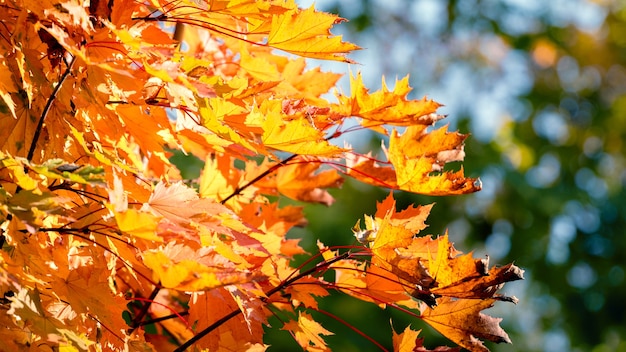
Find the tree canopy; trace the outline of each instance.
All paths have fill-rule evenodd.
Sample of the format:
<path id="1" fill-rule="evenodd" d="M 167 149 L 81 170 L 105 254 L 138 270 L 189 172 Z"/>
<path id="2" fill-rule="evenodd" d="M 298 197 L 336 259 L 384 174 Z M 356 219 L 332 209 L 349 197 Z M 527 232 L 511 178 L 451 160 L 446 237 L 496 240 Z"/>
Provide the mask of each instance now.
<path id="1" fill-rule="evenodd" d="M 14 350 L 174 351 L 193 350 L 259 351 L 272 344 L 266 328 L 283 329 L 295 346 L 314 351 L 333 349 L 332 331 L 319 322 L 322 314 L 351 329 L 360 340 L 382 350 L 426 350 L 419 330 L 380 319 L 373 325 L 387 327 L 387 339 L 379 341 L 345 320 L 342 311 L 321 306 L 327 296 L 340 296 L 429 325 L 459 347 L 441 347 L 436 350 L 489 351 L 484 342 L 511 343 L 500 320 L 484 311 L 497 304 L 516 303 L 517 297 L 501 290 L 506 283 L 523 279 L 524 270 L 514 264 L 492 263 L 489 257 L 460 252 L 452 243 L 447 232 L 426 233 L 427 219 L 434 205 L 429 201 L 402 205 L 398 199 L 409 193 L 431 197 L 467 195 L 482 190 L 482 182 L 462 168 L 467 135 L 438 124 L 440 103 L 426 97 L 413 99 L 408 77 L 371 91 L 358 71 L 349 75 L 349 92 L 335 88 L 340 75 L 308 65 L 308 58 L 352 64 L 348 54 L 360 48 L 329 31 L 345 19 L 333 14 L 299 6 L 293 1 L 149 1 L 1 0 L 0 21 L 0 284 L 3 312 L 0 316 L 3 348 Z M 348 218 L 349 224 L 340 229 L 348 244 L 324 244 L 317 233 L 303 237 L 315 247 L 301 246 L 295 228 L 307 226 L 306 203 L 329 207 L 337 200 L 331 191 L 347 179 L 384 190 L 385 198 L 369 201 L 370 210 Z M 358 130 L 376 134 L 383 147 L 378 151 L 335 141 Z M 337 216 L 315 222 L 332 224 Z"/>

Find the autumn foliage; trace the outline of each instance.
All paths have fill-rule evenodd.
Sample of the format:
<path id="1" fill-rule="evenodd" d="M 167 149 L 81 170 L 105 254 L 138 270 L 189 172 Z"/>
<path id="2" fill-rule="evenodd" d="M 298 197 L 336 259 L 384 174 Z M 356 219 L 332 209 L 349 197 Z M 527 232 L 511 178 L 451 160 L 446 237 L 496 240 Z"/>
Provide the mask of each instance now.
<path id="1" fill-rule="evenodd" d="M 490 267 L 487 258 L 475 259 L 456 250 L 445 236 L 422 235 L 431 204 L 397 209 L 392 193 L 378 205 L 376 213 L 354 221 L 355 245 L 348 248 L 319 247 L 301 267 L 293 264 L 294 255 L 305 254 L 296 240 L 284 237 L 292 227 L 306 225 L 301 206 L 277 206 L 280 198 L 331 205 L 334 199 L 327 189 L 340 186 L 345 177 L 391 189 L 430 195 L 458 195 L 480 190 L 480 180 L 465 177 L 462 169 L 445 165 L 462 160 L 465 135 L 430 126 L 442 118 L 434 100 L 408 100 L 408 78 L 397 81 L 393 87 L 370 93 L 358 73 L 351 76 L 349 95 L 333 89 L 340 75 L 309 67 L 305 57 L 350 62 L 345 55 L 359 47 L 330 34 L 331 27 L 343 20 L 334 15 L 297 7 L 293 1 L 94 0 L 90 2 L 46 0 L 0 0 L 0 289 L 3 294 L 0 333 L 3 350 L 125 351 L 264 350 L 263 327 L 270 315 L 290 316 L 282 325 L 305 350 L 328 350 L 323 337 L 331 333 L 312 318 L 320 300 L 334 290 L 377 305 L 395 307 L 429 324 L 459 346 L 474 351 L 487 351 L 481 341 L 510 342 L 497 319 L 481 313 L 498 301 L 516 301 L 497 292 L 505 282 L 522 278 L 523 271 L 513 265 Z M 363 128 L 390 137 L 380 157 L 332 142 L 338 137 Z M 169 158 L 175 149 L 205 161 L 199 179 L 185 180 Z M 426 350 L 416 332 L 409 328 L 392 336 L 395 350 Z"/>

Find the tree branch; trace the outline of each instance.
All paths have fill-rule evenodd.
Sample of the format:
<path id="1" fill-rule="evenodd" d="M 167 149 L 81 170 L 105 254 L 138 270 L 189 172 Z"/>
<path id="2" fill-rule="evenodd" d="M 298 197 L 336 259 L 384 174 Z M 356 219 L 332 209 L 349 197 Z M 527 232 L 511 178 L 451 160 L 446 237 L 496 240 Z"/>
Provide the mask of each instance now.
<path id="1" fill-rule="evenodd" d="M 219 203 L 224 204 L 229 200 L 235 196 L 240 194 L 244 190 L 268 175 L 275 171 L 279 168 L 285 165 L 290 161 L 297 157 L 299 154 L 292 154 L 292 155 L 283 160 L 269 168 L 253 179 L 244 185 L 236 189 L 228 196 Z"/>
<path id="2" fill-rule="evenodd" d="M 51 108 L 52 104 L 56 98 L 57 95 L 64 82 L 71 72 L 71 71 L 76 60 L 73 56 L 71 61 L 68 65 L 65 71 L 61 77 L 58 83 L 49 97 L 37 125 L 30 148 L 27 155 L 27 160 L 31 161 L 34 155 L 37 143 L 43 128 L 44 121 Z"/>
<path id="3" fill-rule="evenodd" d="M 342 254 L 323 262 L 319 263 L 313 267 L 281 283 L 281 284 L 266 292 L 266 298 L 282 290 L 302 278 L 317 272 L 319 269 L 327 267 L 334 263 L 347 258 L 350 256 L 350 252 L 346 252 Z M 174 352 L 180 352 L 184 351 L 194 343 L 210 333 L 215 329 L 229 320 L 241 314 L 240 308 L 232 311 L 209 326 L 196 334 L 196 335 L 174 350 Z"/>

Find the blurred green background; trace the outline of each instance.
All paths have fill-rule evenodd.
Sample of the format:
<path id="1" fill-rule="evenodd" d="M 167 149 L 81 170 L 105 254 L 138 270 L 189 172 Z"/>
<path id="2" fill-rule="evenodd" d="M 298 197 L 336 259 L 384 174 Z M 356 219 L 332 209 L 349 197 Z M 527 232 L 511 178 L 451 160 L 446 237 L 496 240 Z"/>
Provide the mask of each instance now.
<path id="1" fill-rule="evenodd" d="M 526 270 L 526 281 L 507 284 L 505 291 L 521 299 L 517 305 L 500 303 L 486 313 L 505 318 L 501 324 L 513 339 L 513 345 L 486 344 L 495 351 L 626 351 L 626 285 L 624 276 L 626 246 L 625 141 L 626 127 L 626 1 L 557 0 L 553 1 L 527 0 L 490 1 L 466 0 L 316 0 L 316 8 L 338 14 L 350 21 L 337 26 L 334 32 L 366 49 L 350 56 L 362 65 L 323 63 L 323 68 L 337 72 L 362 71 L 367 86 L 379 90 L 381 74 L 392 87 L 395 78 L 411 73 L 412 98 L 429 97 L 446 105 L 440 112 L 450 115 L 444 122 L 471 136 L 466 142 L 465 174 L 482 177 L 483 192 L 460 197 L 433 198 L 396 193 L 400 207 L 435 202 L 426 233 L 441 234 L 447 229 L 457 249 L 480 256 L 490 254 L 492 265 L 513 262 Z M 308 206 L 309 226 L 292 234 L 306 237 L 303 243 L 311 249 L 318 237 L 327 245 L 353 244 L 350 228 L 358 218 L 375 211 L 375 201 L 384 199 L 388 192 L 348 181 L 335 195 L 337 201 L 332 207 Z M 394 317 L 396 331 L 410 323 L 414 329 L 422 328 L 428 347 L 449 343 L 418 320 L 339 296 L 321 306 L 390 347 L 389 316 Z M 329 318 L 326 326 L 337 334 L 327 339 L 336 351 L 377 351 L 376 346 Z M 286 333 L 270 333 L 267 339 L 274 351 L 297 350 Z M 376 149 L 381 144 L 366 135 L 352 137 L 351 142 Z M 300 1 L 301 6 L 309 6 L 313 1 Z M 350 91 L 344 79 L 344 92 Z"/>

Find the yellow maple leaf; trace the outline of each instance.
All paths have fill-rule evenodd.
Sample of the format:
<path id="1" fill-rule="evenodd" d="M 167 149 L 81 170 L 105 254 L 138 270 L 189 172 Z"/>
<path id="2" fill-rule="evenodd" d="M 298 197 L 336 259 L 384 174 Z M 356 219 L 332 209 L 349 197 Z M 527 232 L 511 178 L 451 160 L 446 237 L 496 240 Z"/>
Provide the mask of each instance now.
<path id="1" fill-rule="evenodd" d="M 446 126 L 432 132 L 426 132 L 426 126 L 409 126 L 400 137 L 395 129 L 390 138 L 388 154 L 389 161 L 393 164 L 396 174 L 396 182 L 399 189 L 421 194 L 436 195 L 442 195 L 463 194 L 475 192 L 481 190 L 481 185 L 479 179 L 465 178 L 462 167 L 459 171 L 445 171 L 443 168 L 446 163 L 463 160 L 464 156 L 462 141 L 467 137 L 456 132 L 448 133 Z"/>
<path id="2" fill-rule="evenodd" d="M 1 173 L 8 172 L 10 176 L 17 185 L 23 189 L 28 191 L 32 191 L 36 194 L 41 194 L 42 192 L 38 189 L 39 181 L 29 176 L 24 170 L 24 165 L 20 159 L 16 159 L 0 151 L 0 164 L 2 167 Z"/>
<path id="3" fill-rule="evenodd" d="M 338 95 L 338 103 L 332 105 L 332 110 L 343 116 L 357 116 L 365 119 L 360 123 L 364 126 L 372 128 L 377 125 L 388 124 L 400 126 L 417 125 L 430 125 L 444 117 L 435 113 L 440 104 L 432 100 L 427 99 L 415 100 L 408 100 L 407 95 L 412 90 L 408 82 L 408 76 L 396 82 L 394 90 L 390 92 L 383 78 L 381 90 L 371 94 L 364 84 L 360 71 L 356 76 L 350 75 L 351 96 Z M 376 131 L 384 132 L 381 128 Z"/>
<path id="4" fill-rule="evenodd" d="M 196 250 L 181 244 L 171 242 L 166 246 L 158 250 L 145 251 L 143 255 L 143 261 L 147 267 L 153 270 L 153 277 L 155 281 L 159 282 L 165 287 L 185 291 L 200 291 L 228 285 L 245 283 L 262 275 L 249 271 L 245 268 L 241 268 L 235 263 L 224 257 L 212 248 L 207 247 Z"/>
<path id="5" fill-rule="evenodd" d="M 254 78 L 260 81 L 279 81 L 281 78 L 275 63 L 270 62 L 266 57 L 251 54 L 244 46 L 240 52 L 241 57 L 240 64 L 241 69 Z"/>
<path id="6" fill-rule="evenodd" d="M 139 211 L 129 207 L 127 210 L 120 212 L 114 211 L 116 221 L 121 231 L 125 232 L 135 237 L 158 242 L 163 242 L 162 238 L 158 236 L 156 232 L 160 218 L 148 212 Z"/>
<path id="7" fill-rule="evenodd" d="M 268 111 L 263 126 L 263 134 L 262 139 L 265 146 L 271 148 L 292 153 L 325 156 L 335 155 L 344 151 L 344 149 L 330 144 L 325 138 L 324 133 L 312 125 L 310 121 L 304 117 L 291 120 L 285 120 L 281 114 L 273 111 Z"/>
<path id="8" fill-rule="evenodd" d="M 341 36 L 332 36 L 329 29 L 335 24 L 345 21 L 334 14 L 316 12 L 313 6 L 308 9 L 302 10 L 297 8 L 272 17 L 271 28 L 268 38 L 267 45 L 279 49 L 295 54 L 306 57 L 341 61 L 346 62 L 352 62 L 343 55 L 360 48 L 354 44 L 342 42 Z"/>
<path id="9" fill-rule="evenodd" d="M 413 352 L 417 346 L 416 341 L 418 340 L 418 336 L 421 330 L 416 331 L 411 329 L 408 325 L 403 332 L 399 334 L 393 331 L 392 341 L 393 343 L 394 351 L 401 352 Z"/>
<path id="10" fill-rule="evenodd" d="M 199 195 L 204 198 L 209 198 L 219 202 L 233 194 L 238 185 L 239 179 L 239 174 L 233 170 L 231 158 L 218 153 L 215 158 L 207 157 L 205 164 L 200 177 Z"/>

